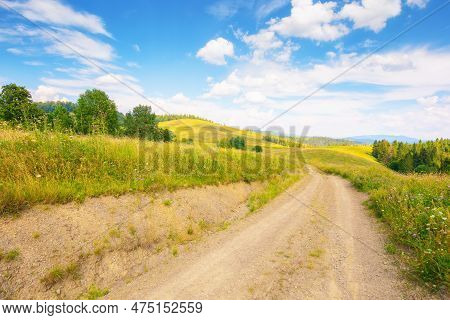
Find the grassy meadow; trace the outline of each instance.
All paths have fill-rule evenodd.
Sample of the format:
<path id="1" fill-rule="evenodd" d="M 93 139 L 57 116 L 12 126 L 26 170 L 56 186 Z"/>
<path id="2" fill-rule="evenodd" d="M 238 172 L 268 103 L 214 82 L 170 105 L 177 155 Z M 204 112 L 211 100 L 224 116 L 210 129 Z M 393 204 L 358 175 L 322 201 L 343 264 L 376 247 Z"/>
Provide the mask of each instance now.
<path id="1" fill-rule="evenodd" d="M 241 136 L 245 137 L 248 146 L 253 147 L 251 146 L 259 145 L 265 148 L 283 149 L 288 148 L 282 145 L 264 140 L 264 134 L 256 132 L 244 130 L 222 125 L 209 121 L 197 119 L 178 119 L 176 120 L 165 121 L 159 123 L 159 127 L 173 131 L 180 142 L 183 139 L 191 139 L 195 142 L 200 143 L 216 144 L 222 139 L 228 139 L 231 137 Z"/>
<path id="2" fill-rule="evenodd" d="M 267 180 L 275 176 L 287 174 L 288 162 L 283 153 L 273 154 L 267 149 L 261 153 L 231 149 L 221 149 L 212 144 L 193 144 L 153 142 L 149 141 L 144 142 L 131 138 L 116 138 L 108 136 L 82 136 L 48 132 L 27 132 L 2 128 L 0 134 L 0 214 L 13 213 L 39 203 L 63 203 L 71 201 L 81 201 L 86 197 L 108 194 L 117 195 L 134 191 L 151 191 L 216 184 L 223 184 L 241 181 Z"/>
<path id="3" fill-rule="evenodd" d="M 370 155 L 370 147 L 364 146 L 337 146 L 329 148 L 310 148 L 304 150 L 304 155 L 307 162 L 327 173 L 339 175 L 351 181 L 354 186 L 359 190 L 369 194 L 369 206 L 375 212 L 376 216 L 386 223 L 391 231 L 391 243 L 387 244 L 386 250 L 391 253 L 398 253 L 406 262 L 414 274 L 438 290 L 447 287 L 450 279 L 450 261 L 448 232 L 450 208 L 450 196 L 449 192 L 450 180 L 449 175 L 402 175 L 387 168 L 375 161 Z"/>

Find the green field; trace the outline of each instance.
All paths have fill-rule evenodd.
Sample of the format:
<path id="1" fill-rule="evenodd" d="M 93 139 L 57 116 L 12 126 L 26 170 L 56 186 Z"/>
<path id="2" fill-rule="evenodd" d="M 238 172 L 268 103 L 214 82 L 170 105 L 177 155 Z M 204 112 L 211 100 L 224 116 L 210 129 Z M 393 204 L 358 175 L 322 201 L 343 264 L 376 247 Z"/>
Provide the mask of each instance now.
<path id="1" fill-rule="evenodd" d="M 448 236 L 448 220 L 450 212 L 450 196 L 449 192 L 450 180 L 449 175 L 404 175 L 394 172 L 375 161 L 368 153 L 368 147 L 348 146 L 324 148 L 310 148 L 304 150 L 304 155 L 307 162 L 312 165 L 327 173 L 339 175 L 351 181 L 356 188 L 369 194 L 369 206 L 379 218 L 387 224 L 391 232 L 390 252 L 396 252 L 411 269 L 414 275 L 428 283 L 435 289 L 448 286 L 450 265 L 450 260 Z"/>

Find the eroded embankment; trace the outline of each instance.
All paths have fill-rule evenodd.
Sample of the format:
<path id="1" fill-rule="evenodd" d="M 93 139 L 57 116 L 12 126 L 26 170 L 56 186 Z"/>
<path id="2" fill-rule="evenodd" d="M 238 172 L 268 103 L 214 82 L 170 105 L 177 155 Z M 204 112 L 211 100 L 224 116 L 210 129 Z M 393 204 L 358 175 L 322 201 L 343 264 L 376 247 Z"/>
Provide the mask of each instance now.
<path id="1" fill-rule="evenodd" d="M 248 213 L 247 201 L 252 192 L 259 192 L 265 185 L 260 183 L 237 183 L 228 185 L 179 190 L 171 193 L 165 192 L 151 195 L 145 194 L 124 195 L 116 198 L 111 196 L 89 199 L 81 204 L 73 203 L 54 206 L 41 205 L 23 212 L 16 217 L 8 217 L 0 219 L 0 249 L 3 253 L 0 262 L 0 299 L 68 299 L 94 297 L 105 294 L 108 289 L 115 285 L 129 282 L 141 274 L 148 272 L 149 268 L 165 259 L 178 255 L 182 244 L 191 243 L 205 235 L 215 231 L 226 229 L 230 223 L 243 217 Z"/>

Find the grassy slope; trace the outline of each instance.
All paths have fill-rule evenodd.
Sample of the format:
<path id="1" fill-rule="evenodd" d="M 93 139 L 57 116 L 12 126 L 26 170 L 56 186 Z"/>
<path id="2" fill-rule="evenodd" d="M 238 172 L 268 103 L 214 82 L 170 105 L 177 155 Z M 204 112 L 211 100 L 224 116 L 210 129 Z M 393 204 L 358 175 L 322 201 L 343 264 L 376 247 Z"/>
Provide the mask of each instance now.
<path id="1" fill-rule="evenodd" d="M 388 169 L 375 161 L 367 152 L 367 147 L 347 147 L 313 148 L 304 150 L 304 155 L 307 161 L 325 172 L 340 175 L 350 180 L 357 189 L 369 193 L 370 199 L 369 204 L 377 216 L 387 223 L 390 227 L 393 244 L 391 244 L 390 251 L 398 251 L 408 264 L 414 273 L 437 289 L 448 288 L 450 261 L 448 237 L 448 224 L 450 201 L 449 189 L 450 177 L 446 175 L 402 175 Z"/>
<path id="2" fill-rule="evenodd" d="M 211 144 L 206 148 L 198 144 L 191 145 L 172 143 L 162 143 L 146 142 L 144 147 L 140 149 L 140 143 L 136 139 L 99 136 L 72 136 L 54 133 L 26 132 L 4 129 L 0 129 L 0 214 L 8 212 L 16 212 L 37 203 L 63 203 L 75 200 L 82 200 L 86 197 L 107 194 L 121 194 L 132 191 L 150 191 L 202 185 L 271 179 L 277 174 L 285 174 L 288 165 L 276 154 L 266 158 L 267 152 L 259 153 L 229 149 L 220 149 Z"/>
<path id="3" fill-rule="evenodd" d="M 197 142 L 199 142 L 215 144 L 222 139 L 228 139 L 235 136 L 241 136 L 245 137 L 249 146 L 260 145 L 267 148 L 274 148 L 278 149 L 287 148 L 281 145 L 263 140 L 264 135 L 253 131 L 241 130 L 236 128 L 230 127 L 207 121 L 195 119 L 179 119 L 177 120 L 166 121 L 158 123 L 160 127 L 169 129 L 175 133 L 178 140 L 190 138 Z"/>

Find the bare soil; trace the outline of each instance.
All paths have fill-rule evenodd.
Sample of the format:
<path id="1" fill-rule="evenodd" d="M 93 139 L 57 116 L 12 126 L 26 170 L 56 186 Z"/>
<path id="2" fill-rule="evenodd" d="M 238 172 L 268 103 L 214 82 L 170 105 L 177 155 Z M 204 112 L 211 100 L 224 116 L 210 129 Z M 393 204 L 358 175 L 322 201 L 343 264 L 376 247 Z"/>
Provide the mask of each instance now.
<path id="1" fill-rule="evenodd" d="M 156 194 L 133 194 L 116 197 L 109 196 L 89 199 L 81 204 L 76 203 L 54 206 L 41 205 L 26 211 L 15 217 L 5 217 L 0 219 L 0 251 L 19 250 L 19 256 L 11 262 L 0 258 L 0 299 L 77 299 L 93 284 L 102 289 L 125 284 L 177 254 L 179 249 L 197 241 L 203 236 L 226 228 L 228 224 L 244 217 L 248 211 L 246 204 L 251 191 L 262 189 L 261 183 L 236 183 L 236 184 L 179 190 L 174 192 L 163 192 Z M 57 274 L 49 277 L 50 271 L 55 269 L 64 270 L 63 275 Z M 70 272 L 64 271 L 70 266 L 74 266 Z"/>
<path id="2" fill-rule="evenodd" d="M 393 257 L 384 252 L 385 235 L 380 224 L 368 213 L 362 204 L 366 196 L 354 190 L 347 181 L 335 176 L 326 176 L 312 170 L 309 176 L 273 201 L 258 213 L 233 226 L 229 230 L 211 237 L 188 252 L 159 266 L 156 272 L 147 273 L 128 284 L 113 288 L 107 298 L 146 299 L 416 299 L 429 297 L 425 291 L 408 281 L 401 275 Z"/>
<path id="3" fill-rule="evenodd" d="M 81 297 L 91 284 L 110 290 L 107 299 L 413 299 L 434 298 L 423 289 L 406 279 L 394 257 L 385 252 L 386 233 L 382 226 L 362 205 L 367 196 L 358 192 L 345 180 L 309 169 L 310 174 L 260 210 L 250 215 L 245 205 L 251 192 L 263 188 L 261 184 L 237 184 L 166 192 L 151 196 L 142 194 L 91 199 L 82 204 L 37 207 L 23 213 L 17 218 L 5 218 L 0 221 L 0 247 L 4 252 L 16 248 L 21 252 L 15 261 L 0 261 L 0 298 L 41 299 L 71 299 Z M 50 284 L 44 280 L 54 266 L 67 266 L 72 263 L 78 266 L 77 270 Z"/>

